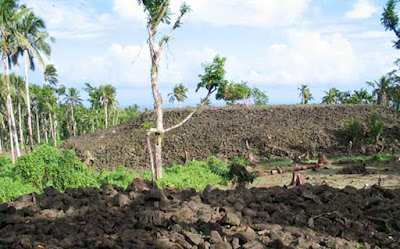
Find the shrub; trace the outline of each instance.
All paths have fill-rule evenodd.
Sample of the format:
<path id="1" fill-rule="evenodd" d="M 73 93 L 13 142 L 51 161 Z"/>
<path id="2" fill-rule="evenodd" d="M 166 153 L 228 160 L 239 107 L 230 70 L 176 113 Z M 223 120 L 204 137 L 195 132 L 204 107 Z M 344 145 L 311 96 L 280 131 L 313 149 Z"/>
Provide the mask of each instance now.
<path id="1" fill-rule="evenodd" d="M 9 156 L 0 155 L 0 176 L 5 176 L 10 175 L 11 172 L 12 174 L 13 165 L 12 167 L 12 162 Z"/>
<path id="2" fill-rule="evenodd" d="M 161 187 L 169 187 L 181 189 L 186 188 L 193 188 L 199 191 L 203 190 L 208 184 L 217 185 L 223 183 L 223 178 L 220 176 L 212 172 L 208 164 L 204 162 L 199 162 L 195 161 L 188 164 L 189 165 L 181 166 L 182 165 L 173 166 L 164 170 L 164 175 L 163 179 L 157 181 L 157 184 Z"/>
<path id="3" fill-rule="evenodd" d="M 62 155 L 59 150 L 48 146 L 41 146 L 38 150 L 19 158 L 16 163 L 15 170 L 18 176 L 35 187 L 41 189 L 45 187 L 53 186 L 58 190 L 62 191 L 69 187 L 92 186 L 96 185 L 94 173 L 88 170 L 87 166 L 80 161 L 73 151 L 65 151 Z"/>
<path id="4" fill-rule="evenodd" d="M 383 122 L 379 121 L 377 116 L 376 112 L 373 112 L 370 117 L 368 125 L 369 131 L 368 130 L 369 139 L 373 144 L 377 144 L 382 133 L 383 132 L 384 124 Z"/>
<path id="5" fill-rule="evenodd" d="M 8 177 L 0 177 L 0 203 L 4 202 L 8 202 L 12 200 L 14 198 L 18 196 L 29 194 L 33 192 L 39 192 L 39 190 L 31 185 L 24 182 L 23 180 L 19 179 L 15 179 Z"/>
<path id="6" fill-rule="evenodd" d="M 124 167 L 120 166 L 122 167 L 118 167 L 117 171 L 113 172 L 105 171 L 106 170 L 101 171 L 99 175 L 97 177 L 97 181 L 100 185 L 105 184 L 111 184 L 126 188 L 131 184 L 133 179 L 136 177 L 135 173 L 127 171 Z"/>
<path id="7" fill-rule="evenodd" d="M 353 143 L 357 143 L 361 141 L 364 136 L 364 128 L 362 122 L 358 119 L 353 119 L 347 123 L 348 131 L 350 138 Z"/>

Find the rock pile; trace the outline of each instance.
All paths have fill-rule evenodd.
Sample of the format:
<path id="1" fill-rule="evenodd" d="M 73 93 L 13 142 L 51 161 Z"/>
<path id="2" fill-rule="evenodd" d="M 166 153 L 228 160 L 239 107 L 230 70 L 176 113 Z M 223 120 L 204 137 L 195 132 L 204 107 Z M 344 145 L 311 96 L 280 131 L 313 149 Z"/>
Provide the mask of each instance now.
<path id="1" fill-rule="evenodd" d="M 132 186 L 126 190 L 110 185 L 104 185 L 100 189 L 90 188 L 68 189 L 62 194 L 49 187 L 43 194 L 37 196 L 37 207 L 33 206 L 31 196 L 24 196 L 12 203 L 0 204 L 0 248 L 143 248 L 216 249 L 225 248 L 229 249 L 286 248 L 400 248 L 400 192 L 396 190 L 388 190 L 375 186 L 363 191 L 348 186 L 343 190 L 322 186 L 305 185 L 289 189 L 278 187 L 266 189 L 249 189 L 241 188 L 225 191 L 207 187 L 201 194 L 189 189 L 180 191 L 169 189 L 160 190 L 143 181 L 136 180 Z"/>

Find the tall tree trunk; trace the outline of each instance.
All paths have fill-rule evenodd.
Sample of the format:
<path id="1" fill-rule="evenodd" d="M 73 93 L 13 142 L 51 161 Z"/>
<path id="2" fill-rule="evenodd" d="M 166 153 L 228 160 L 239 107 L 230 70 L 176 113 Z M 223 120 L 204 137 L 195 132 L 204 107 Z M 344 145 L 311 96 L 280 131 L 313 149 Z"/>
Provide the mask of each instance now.
<path id="1" fill-rule="evenodd" d="M 382 93 L 381 100 L 381 105 L 383 106 L 387 106 L 388 101 L 387 100 L 387 95 L 386 91 L 382 91 L 381 95 Z"/>
<path id="2" fill-rule="evenodd" d="M 57 138 L 54 126 L 52 115 L 52 113 L 49 113 L 50 126 L 50 130 L 52 135 L 53 141 L 53 146 L 56 147 L 57 147 Z"/>
<path id="3" fill-rule="evenodd" d="M 105 113 L 105 127 L 107 130 L 108 126 L 108 101 L 106 101 L 108 100 L 104 101 L 104 105 L 105 111 L 104 109 Z"/>
<path id="4" fill-rule="evenodd" d="M 8 115 L 8 120 L 9 132 L 10 144 L 10 148 L 11 158 L 13 165 L 15 162 L 15 157 L 14 148 L 13 133 L 11 127 L 10 129 L 11 125 L 11 119 L 9 113 Z M 7 102 L 7 106 L 8 107 L 8 104 Z M 7 108 L 7 110 L 9 109 Z"/>
<path id="5" fill-rule="evenodd" d="M 154 100 L 155 100 L 154 107 L 156 114 L 156 127 L 157 131 L 155 134 L 156 139 L 155 140 L 155 149 L 154 153 L 155 157 L 156 179 L 161 179 L 163 174 L 162 173 L 162 140 L 164 131 L 163 122 L 162 101 L 162 97 L 158 89 L 158 70 L 159 56 L 158 51 L 152 58 L 152 66 L 151 75 L 152 89 Z"/>
<path id="6" fill-rule="evenodd" d="M 48 135 L 48 128 L 47 119 L 45 114 L 42 114 L 42 119 L 43 123 L 42 128 L 44 133 L 46 144 L 49 144 Z"/>
<path id="7" fill-rule="evenodd" d="M 71 119 L 73 127 L 73 136 L 76 137 L 76 122 L 74 116 L 74 109 L 72 104 L 72 102 L 70 106 L 71 112 Z"/>
<path id="8" fill-rule="evenodd" d="M 26 97 L 27 121 L 28 131 L 30 146 L 31 151 L 33 151 L 34 147 L 33 134 L 32 125 L 32 121 L 31 106 L 30 101 L 29 82 L 28 72 L 29 66 L 29 59 L 27 50 L 24 51 L 25 63 L 25 87 Z"/>
<path id="9" fill-rule="evenodd" d="M 9 61 L 7 56 L 3 56 L 4 69 L 7 94 L 7 111 L 9 114 L 9 122 L 11 133 L 10 131 L 11 135 L 15 137 L 13 139 L 15 144 L 17 155 L 17 157 L 20 157 L 20 152 L 18 138 L 15 122 L 15 118 L 13 110 L 11 95 L 10 81 L 9 78 L 8 69 L 8 65 Z"/>
<path id="10" fill-rule="evenodd" d="M 37 143 L 40 144 L 41 142 L 40 126 L 39 117 L 39 113 L 37 109 L 36 114 L 36 121 L 37 137 Z"/>
<path id="11" fill-rule="evenodd" d="M 19 129 L 20 139 L 21 145 L 24 149 L 27 154 L 27 151 L 25 145 L 25 141 L 23 133 L 22 124 L 23 121 L 21 111 L 21 107 L 20 100 L 18 100 L 18 109 Z"/>
<path id="12" fill-rule="evenodd" d="M 54 126 L 54 137 L 55 147 L 59 146 L 57 145 L 58 141 L 58 129 L 57 131 L 58 126 L 57 115 L 55 114 L 53 122 Z"/>

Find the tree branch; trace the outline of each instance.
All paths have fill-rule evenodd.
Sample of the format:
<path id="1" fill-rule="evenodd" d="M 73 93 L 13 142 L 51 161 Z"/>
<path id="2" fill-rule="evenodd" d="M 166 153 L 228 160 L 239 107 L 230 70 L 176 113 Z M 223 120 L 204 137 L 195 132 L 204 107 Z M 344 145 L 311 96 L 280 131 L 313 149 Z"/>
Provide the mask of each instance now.
<path id="1" fill-rule="evenodd" d="M 165 129 L 165 132 L 168 132 L 177 128 L 178 128 L 184 124 L 205 104 L 212 93 L 210 90 L 209 92 L 200 105 L 193 110 L 188 116 L 179 123 L 176 125 L 169 128 Z"/>

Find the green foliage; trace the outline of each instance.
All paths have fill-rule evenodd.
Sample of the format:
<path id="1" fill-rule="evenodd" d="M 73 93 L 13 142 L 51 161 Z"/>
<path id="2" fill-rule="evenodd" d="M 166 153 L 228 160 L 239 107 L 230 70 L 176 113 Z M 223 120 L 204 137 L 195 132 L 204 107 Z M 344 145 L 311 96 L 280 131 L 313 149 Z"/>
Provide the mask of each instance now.
<path id="1" fill-rule="evenodd" d="M 253 88 L 252 91 L 252 96 L 254 105 L 267 105 L 269 100 L 268 95 L 264 92 L 257 88 Z"/>
<path id="2" fill-rule="evenodd" d="M 144 130 L 148 130 L 155 127 L 155 124 L 153 122 L 149 121 L 144 121 L 141 125 L 141 129 Z"/>
<path id="3" fill-rule="evenodd" d="M 347 131 L 350 138 L 352 142 L 359 145 L 363 142 L 377 144 L 382 133 L 384 128 L 384 123 L 381 121 L 379 121 L 376 112 L 372 112 L 371 116 L 367 119 L 363 121 L 358 119 L 354 119 L 346 123 L 347 127 Z"/>
<path id="4" fill-rule="evenodd" d="M 0 156 L 0 177 L 6 175 L 10 174 L 12 171 L 13 165 L 12 167 L 12 162 L 9 156 L 1 155 Z"/>
<path id="5" fill-rule="evenodd" d="M 198 191 L 202 191 L 208 184 L 217 185 L 224 183 L 222 177 L 212 172 L 208 164 L 204 162 L 199 162 L 195 161 L 183 166 L 179 165 L 164 169 L 164 174 L 162 179 L 157 181 L 158 186 L 163 187 L 169 187 L 181 189 L 186 188 L 193 188 Z"/>
<path id="6" fill-rule="evenodd" d="M 101 171 L 99 175 L 97 177 L 97 182 L 99 185 L 106 184 L 111 184 L 126 188 L 132 183 L 132 181 L 136 176 L 135 172 L 130 172 L 125 169 L 125 167 L 121 166 L 114 172 L 110 172 L 105 170 Z"/>
<path id="7" fill-rule="evenodd" d="M 0 177 L 0 203 L 9 201 L 16 197 L 28 194 L 35 192 L 39 192 L 41 191 L 37 188 L 36 188 L 29 184 L 27 184 L 22 180 L 18 178 L 4 177 Z"/>
<path id="8" fill-rule="evenodd" d="M 236 83 L 232 82 L 228 84 L 226 83 L 228 82 L 224 82 L 219 88 L 216 97 L 217 100 L 221 100 L 220 99 L 224 100 L 229 104 L 235 104 L 236 101 L 249 99 L 251 96 L 252 91 L 250 87 L 249 88 L 245 82 L 240 83 Z"/>
<path id="9" fill-rule="evenodd" d="M 204 74 L 199 76 L 201 80 L 201 81 L 197 86 L 196 93 L 200 88 L 205 88 L 210 93 L 212 93 L 216 91 L 222 86 L 227 84 L 227 80 L 225 79 L 226 71 L 224 67 L 225 67 L 226 59 L 225 57 L 221 57 L 218 55 L 214 58 L 212 63 L 203 64 Z"/>
<path id="10" fill-rule="evenodd" d="M 244 185 L 249 183 L 253 183 L 255 179 L 259 176 L 257 172 L 250 172 L 245 168 L 250 165 L 250 162 L 246 159 L 238 157 L 234 158 L 229 166 L 229 171 L 228 176 L 231 182 L 241 185 Z"/>
<path id="11" fill-rule="evenodd" d="M 371 115 L 368 125 L 369 131 L 369 133 L 368 133 L 370 141 L 375 144 L 378 143 L 380 137 L 383 131 L 384 125 L 385 124 L 381 121 L 379 121 L 377 116 L 376 112 L 373 112 Z"/>
<path id="12" fill-rule="evenodd" d="M 72 151 L 66 151 L 62 154 L 59 150 L 48 146 L 43 146 L 37 150 L 18 159 L 15 166 L 15 171 L 17 175 L 36 188 L 41 189 L 49 186 L 53 186 L 58 190 L 62 191 L 69 187 L 89 186 L 93 186 L 97 183 L 93 179 L 93 173 L 88 170 L 86 165 L 81 162 Z"/>
<path id="13" fill-rule="evenodd" d="M 396 36 L 397 36 L 398 40 L 394 42 L 394 46 L 396 49 L 400 49 L 400 36 L 399 21 L 399 17 L 397 12 L 396 11 L 396 7 L 398 0 L 389 0 L 386 5 L 384 9 L 384 13 L 382 14 L 381 23 L 386 28 L 384 29 L 393 31 Z"/>
<path id="14" fill-rule="evenodd" d="M 307 85 L 302 85 L 300 89 L 299 87 L 298 89 L 300 92 L 299 96 L 301 97 L 302 103 L 303 104 L 308 104 L 309 102 L 309 101 L 313 100 L 313 97 L 309 88 Z"/>
<path id="15" fill-rule="evenodd" d="M 348 133 L 352 142 L 354 143 L 358 143 L 364 137 L 365 131 L 364 133 L 364 128 L 362 122 L 358 119 L 353 119 L 347 123 L 348 131 Z"/>

